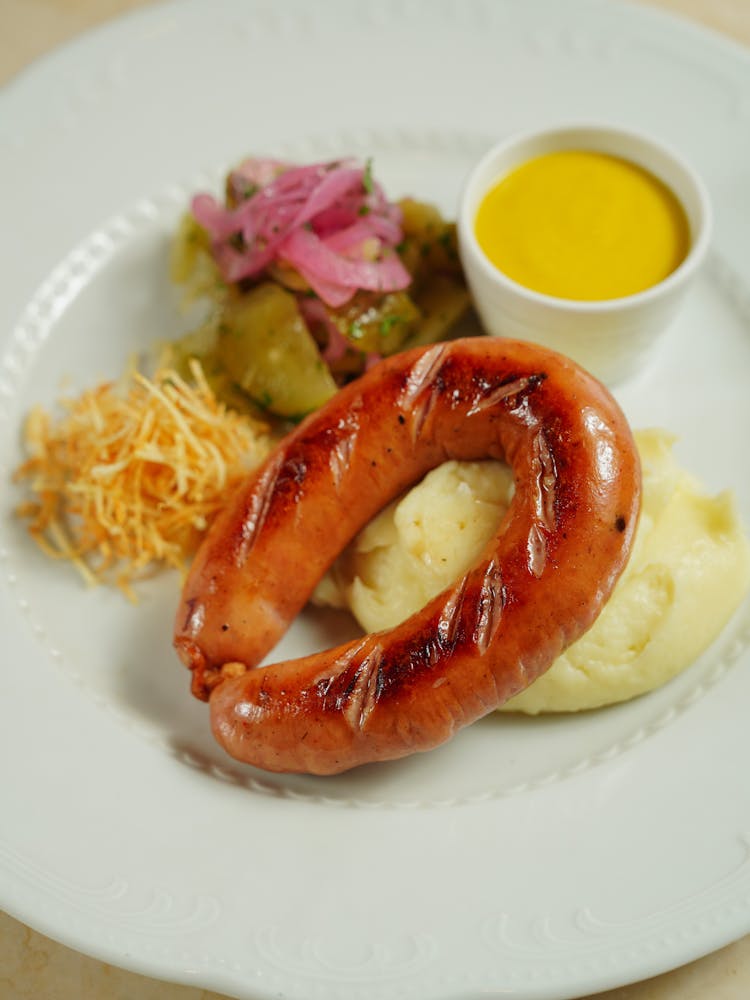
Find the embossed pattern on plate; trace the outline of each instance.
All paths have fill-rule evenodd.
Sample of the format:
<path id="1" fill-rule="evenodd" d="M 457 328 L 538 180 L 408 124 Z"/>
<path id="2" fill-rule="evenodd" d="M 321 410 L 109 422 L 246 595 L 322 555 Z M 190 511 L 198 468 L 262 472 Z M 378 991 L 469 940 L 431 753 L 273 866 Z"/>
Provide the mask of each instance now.
<path id="1" fill-rule="evenodd" d="M 4 490 L 0 542 L 0 625 L 8 653 L 0 767 L 6 801 L 0 851 L 0 892 L 5 908 L 44 931 L 115 963 L 248 997 L 453 999 L 501 990 L 517 997 L 571 997 L 665 969 L 727 942 L 750 929 L 747 835 L 750 809 L 738 763 L 747 759 L 749 607 L 689 672 L 646 700 L 573 720 L 485 720 L 443 750 L 397 767 L 365 770 L 332 782 L 251 775 L 223 759 L 207 733 L 205 707 L 192 702 L 162 625 L 171 618 L 173 582 L 149 584 L 140 608 L 129 608 L 117 594 L 83 592 L 63 567 L 46 565 L 8 514 L 14 498 Z M 465 171 L 491 141 L 518 128 L 578 117 L 654 130 L 683 150 L 704 173 L 717 209 L 717 242 L 710 266 L 652 368 L 620 394 L 631 420 L 678 429 L 680 458 L 714 489 L 732 486 L 750 521 L 750 476 L 724 428 L 748 422 L 749 274 L 745 244 L 750 221 L 733 177 L 747 175 L 750 62 L 738 50 L 651 13 L 607 4 L 477 0 L 397 3 L 275 3 L 180 0 L 100 30 L 40 64 L 0 96 L 3 186 L 15 192 L 3 237 L 9 271 L 0 310 L 0 469 L 6 476 L 18 460 L 18 424 L 29 401 L 55 399 L 66 371 L 74 388 L 119 372 L 128 353 L 177 330 L 180 321 L 166 287 L 165 252 L 170 231 L 189 190 L 219 183 L 220 168 L 193 173 L 208 161 L 222 168 L 249 149 L 306 158 L 329 152 L 375 152 L 377 170 L 393 193 L 415 190 L 452 212 Z M 323 644 L 343 623 L 312 615 L 287 641 Z M 225 95 L 258 94 L 258 81 L 281 77 L 305 87 L 264 88 L 263 115 L 249 99 L 246 122 Z M 367 73 L 357 38 L 388 54 L 388 72 Z M 35 252 L 18 252 L 18 232 Z"/>

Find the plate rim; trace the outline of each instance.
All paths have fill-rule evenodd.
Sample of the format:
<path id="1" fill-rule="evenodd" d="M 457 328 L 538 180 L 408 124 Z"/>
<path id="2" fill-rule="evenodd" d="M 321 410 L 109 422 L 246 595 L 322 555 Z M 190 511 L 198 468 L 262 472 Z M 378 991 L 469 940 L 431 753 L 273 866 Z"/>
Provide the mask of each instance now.
<path id="1" fill-rule="evenodd" d="M 164 12 L 178 9 L 177 0 L 161 0 L 156 4 L 130 11 L 119 17 L 89 30 L 71 42 L 63 44 L 50 53 L 40 57 L 5 84 L 1 94 L 12 96 L 16 89 L 23 90 L 26 80 L 35 76 L 41 63 L 46 64 L 49 59 L 59 59 L 66 60 L 72 58 L 72 54 L 82 53 L 86 47 L 97 47 L 100 36 L 120 32 L 122 21 L 132 22 L 162 17 Z M 704 38 L 708 33 L 722 46 L 728 45 L 728 40 L 720 36 L 715 36 L 704 29 L 670 13 L 649 8 L 638 8 L 639 16 L 652 17 L 678 23 L 696 37 Z M 144 966 L 140 964 L 131 966 L 122 961 L 125 956 L 114 947 L 110 951 L 98 955 L 105 960 L 129 967 L 136 971 L 142 971 Z M 238 983 L 232 979 L 231 973 L 222 973 L 216 984 L 207 983 L 211 989 L 237 990 Z M 705 954 L 729 942 L 717 932 L 714 936 L 710 946 L 700 953 Z M 157 960 L 147 973 L 163 978 L 165 973 L 162 965 Z M 744 58 L 750 60 L 750 51 L 737 43 L 731 43 L 729 47 L 740 52 Z M 655 957 L 649 975 L 664 971 L 664 967 L 660 959 Z M 627 16 L 633 16 L 634 6 L 615 0 L 615 5 L 628 12 Z M 186 968 L 181 971 L 185 978 L 180 981 L 195 985 L 193 973 Z M 603 984 L 596 987 L 602 989 L 614 985 L 622 985 L 621 981 L 599 980 Z M 545 992 L 542 986 L 542 991 L 532 995 L 541 997 L 546 996 L 553 997 L 553 992 Z M 68 945 L 81 951 L 81 944 L 64 941 Z M 58 940 L 63 940 L 59 935 L 43 930 L 47 935 Z M 698 957 L 698 953 L 691 952 L 691 957 Z M 86 948 L 87 953 L 94 954 L 90 948 Z M 531 992 L 518 995 L 531 996 Z M 24 915 L 20 913 L 20 919 L 26 919 Z M 550 989 L 558 990 L 553 984 Z M 456 997 L 466 995 L 455 993 Z M 750 921 L 746 929 L 750 930 Z M 39 920 L 34 922 L 39 927 Z M 681 950 L 677 946 L 676 953 Z M 51 925 L 49 930 L 55 930 Z M 173 970 L 168 975 L 173 976 Z M 638 979 L 642 978 L 639 972 Z"/>

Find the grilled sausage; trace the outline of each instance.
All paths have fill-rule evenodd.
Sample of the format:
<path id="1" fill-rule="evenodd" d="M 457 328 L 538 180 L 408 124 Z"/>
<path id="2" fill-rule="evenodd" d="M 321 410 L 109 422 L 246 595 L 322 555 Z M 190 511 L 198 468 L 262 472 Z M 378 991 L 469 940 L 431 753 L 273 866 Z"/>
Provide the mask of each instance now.
<path id="1" fill-rule="evenodd" d="M 411 350 L 387 359 L 341 391 L 286 438 L 216 519 L 192 566 L 176 617 L 175 644 L 182 661 L 193 671 L 192 692 L 210 700 L 212 727 L 218 742 L 235 758 L 269 770 L 329 774 L 371 761 L 391 759 L 435 747 L 530 684 L 593 623 L 607 599 L 629 555 L 640 507 L 640 466 L 628 423 L 607 390 L 572 361 L 535 345 L 495 338 L 471 338 Z M 515 495 L 495 537 L 470 571 L 400 626 L 320 653 L 255 669 L 287 628 L 337 554 L 384 505 L 445 459 L 508 461 L 514 473 Z"/>

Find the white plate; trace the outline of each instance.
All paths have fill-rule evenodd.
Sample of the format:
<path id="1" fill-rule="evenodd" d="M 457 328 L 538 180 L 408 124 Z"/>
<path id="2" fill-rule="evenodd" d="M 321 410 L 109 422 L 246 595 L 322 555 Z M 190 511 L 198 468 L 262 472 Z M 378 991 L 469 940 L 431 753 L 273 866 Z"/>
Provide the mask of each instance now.
<path id="1" fill-rule="evenodd" d="M 169 648 L 177 581 L 169 576 L 147 587 L 137 609 L 108 591 L 85 592 L 69 568 L 44 561 L 13 517 L 8 475 L 19 459 L 18 425 L 31 402 L 54 400 L 66 375 L 74 389 L 118 373 L 131 351 L 180 329 L 164 264 L 168 235 L 191 190 L 218 181 L 218 169 L 251 151 L 310 157 L 336 151 L 370 155 L 392 194 L 418 192 L 452 213 L 464 174 L 485 147 L 510 131 L 577 117 L 651 130 L 688 155 L 707 180 L 718 218 L 711 264 L 649 371 L 619 394 L 635 426 L 661 424 L 680 433 L 679 456 L 712 489 L 732 487 L 750 524 L 750 478 L 744 437 L 750 424 L 750 319 L 747 178 L 750 174 L 750 59 L 744 50 L 652 12 L 608 3 L 502 2 L 196 2 L 185 0 L 136 14 L 87 36 L 35 66 L 5 91 L 0 107 L 0 180 L 6 203 L 2 232 L 0 467 L 4 483 L 0 527 L 0 621 L 4 692 L 0 714 L 0 894 L 7 911 L 75 948 L 131 969 L 252 998 L 466 998 L 489 992 L 524 998 L 569 997 L 644 977 L 692 959 L 750 931 L 750 727 L 750 608 L 744 607 L 709 652 L 676 682 L 630 705 L 566 720 L 486 719 L 437 753 L 332 779 L 281 778 L 244 770 L 223 757 L 208 735 L 206 709 L 188 696 L 188 678 Z M 323 644 L 343 625 L 339 619 L 305 615 L 284 643 L 288 650 Z"/>

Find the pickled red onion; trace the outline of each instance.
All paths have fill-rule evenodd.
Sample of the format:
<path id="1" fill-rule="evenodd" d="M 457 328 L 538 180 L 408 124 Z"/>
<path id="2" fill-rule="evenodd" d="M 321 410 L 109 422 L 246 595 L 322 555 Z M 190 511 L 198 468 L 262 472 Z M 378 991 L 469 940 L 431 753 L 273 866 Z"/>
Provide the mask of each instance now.
<path id="1" fill-rule="evenodd" d="M 325 331 L 327 339 L 326 345 L 321 352 L 322 359 L 329 365 L 342 359 L 351 347 L 350 343 L 330 316 L 322 301 L 318 298 L 301 297 L 299 301 L 300 312 L 309 327 L 319 326 Z"/>
<path id="2" fill-rule="evenodd" d="M 384 292 L 405 289 L 412 279 L 394 249 L 402 238 L 400 209 L 388 201 L 381 187 L 370 178 L 368 169 L 348 160 L 301 166 L 286 165 L 275 160 L 248 160 L 230 175 L 230 187 L 239 199 L 245 189 L 251 194 L 234 207 L 225 207 L 209 194 L 196 195 L 192 203 L 193 216 L 211 237 L 213 255 L 225 280 L 232 283 L 259 276 L 273 261 L 282 261 L 294 267 L 324 302 L 334 308 L 347 302 L 358 289 Z"/>
<path id="3" fill-rule="evenodd" d="M 293 265 L 305 278 L 311 275 L 316 279 L 342 288 L 361 289 L 382 292 L 403 288 L 409 283 L 410 277 L 399 257 L 394 251 L 386 252 L 377 260 L 357 259 L 332 251 L 327 243 L 310 230 L 296 228 L 285 240 L 279 251 L 279 257 Z"/>

